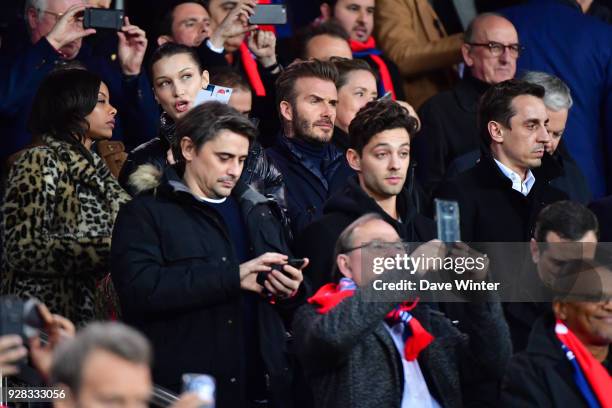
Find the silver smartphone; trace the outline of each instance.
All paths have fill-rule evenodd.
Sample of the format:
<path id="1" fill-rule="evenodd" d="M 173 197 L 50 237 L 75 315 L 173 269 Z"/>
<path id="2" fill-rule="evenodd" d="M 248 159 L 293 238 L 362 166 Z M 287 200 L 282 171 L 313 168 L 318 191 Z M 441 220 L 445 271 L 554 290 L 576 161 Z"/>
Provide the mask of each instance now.
<path id="1" fill-rule="evenodd" d="M 264 25 L 281 25 L 287 23 L 287 12 L 285 4 L 260 4 L 255 7 L 254 13 L 249 19 L 249 24 Z"/>
<path id="2" fill-rule="evenodd" d="M 458 242 L 461 240 L 460 233 L 460 219 L 459 204 L 455 201 L 435 199 L 436 218 L 437 228 L 437 235 L 438 239 L 446 243 L 454 242 Z"/>

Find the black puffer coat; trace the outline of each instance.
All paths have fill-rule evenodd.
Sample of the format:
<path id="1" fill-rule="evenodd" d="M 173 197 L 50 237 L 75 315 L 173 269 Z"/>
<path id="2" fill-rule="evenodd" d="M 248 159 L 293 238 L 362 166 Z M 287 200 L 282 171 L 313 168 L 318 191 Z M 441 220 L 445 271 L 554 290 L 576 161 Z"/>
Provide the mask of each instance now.
<path id="1" fill-rule="evenodd" d="M 162 171 L 167 165 L 167 153 L 175 136 L 175 123 L 163 112 L 160 118 L 160 127 L 159 136 L 137 147 L 130 152 L 119 176 L 119 184 L 134 197 L 136 190 L 129 183 L 129 178 L 141 164 L 151 164 Z M 260 144 L 255 141 L 251 145 L 240 180 L 256 189 L 260 194 L 273 199 L 285 210 L 286 206 L 285 195 L 285 184 L 281 173 L 268 158 Z"/>

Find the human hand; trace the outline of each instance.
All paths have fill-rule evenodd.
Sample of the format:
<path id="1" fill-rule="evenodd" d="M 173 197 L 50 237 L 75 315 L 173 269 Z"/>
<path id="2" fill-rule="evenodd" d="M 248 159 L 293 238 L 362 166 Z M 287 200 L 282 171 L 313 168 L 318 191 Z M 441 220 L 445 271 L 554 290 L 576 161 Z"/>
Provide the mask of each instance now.
<path id="1" fill-rule="evenodd" d="M 304 263 L 299 269 L 285 263 L 282 267 L 284 272 L 278 270 L 273 267 L 271 271 L 267 276 L 264 286 L 269 293 L 280 299 L 291 297 L 297 292 L 303 280 L 303 275 L 302 270 L 308 265 L 309 261 L 306 257 Z"/>
<path id="2" fill-rule="evenodd" d="M 130 24 L 128 16 L 127 15 L 124 19 L 125 24 L 117 34 L 119 38 L 118 47 L 118 56 L 122 71 L 126 75 L 137 75 L 140 73 L 148 42 L 147 40 L 145 31 L 139 28 L 138 26 Z"/>
<path id="3" fill-rule="evenodd" d="M 0 372 L 4 376 L 8 376 L 18 374 L 19 370 L 17 363 L 27 355 L 28 351 L 23 345 L 22 338 L 18 335 L 11 334 L 9 335 L 0 336 Z"/>
<path id="4" fill-rule="evenodd" d="M 276 37 L 274 33 L 270 31 L 257 30 L 250 35 L 247 43 L 248 47 L 264 67 L 271 67 L 277 63 L 276 52 Z"/>
<path id="5" fill-rule="evenodd" d="M 240 265 L 240 285 L 242 289 L 249 290 L 258 293 L 262 293 L 263 287 L 256 282 L 257 274 L 260 272 L 267 272 L 272 270 L 271 265 L 278 264 L 286 264 L 288 257 L 282 254 L 270 252 L 268 252 Z"/>
<path id="6" fill-rule="evenodd" d="M 255 30 L 258 26 L 254 25 L 249 25 L 248 20 L 253 14 L 257 3 L 256 0 L 241 0 L 236 4 L 235 8 L 230 11 L 213 33 L 210 38 L 211 44 L 217 48 L 223 48 L 225 43 L 229 38 L 243 35 L 248 32 Z"/>
<path id="7" fill-rule="evenodd" d="M 72 42 L 83 38 L 97 32 L 94 28 L 85 29 L 83 28 L 82 19 L 76 16 L 78 13 L 82 13 L 88 6 L 85 4 L 81 3 L 69 7 L 47 35 L 46 37 L 50 44 L 57 50 Z"/>
<path id="8" fill-rule="evenodd" d="M 60 343 L 75 336 L 76 329 L 73 323 L 69 320 L 57 314 L 51 314 L 47 307 L 43 303 L 37 306 L 44 325 L 44 330 L 48 336 L 47 344 L 42 344 L 39 335 L 29 339 L 30 355 L 32 363 L 39 372 L 47 379 L 50 372 L 52 362 L 53 352 Z"/>

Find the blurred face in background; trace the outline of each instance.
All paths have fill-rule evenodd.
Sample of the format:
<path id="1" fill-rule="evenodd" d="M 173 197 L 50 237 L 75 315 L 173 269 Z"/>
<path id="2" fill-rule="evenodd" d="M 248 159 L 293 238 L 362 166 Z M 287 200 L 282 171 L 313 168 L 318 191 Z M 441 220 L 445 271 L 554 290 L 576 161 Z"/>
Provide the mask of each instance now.
<path id="1" fill-rule="evenodd" d="M 201 5 L 196 3 L 184 3 L 175 7 L 172 14 L 172 38 L 166 38 L 162 35 L 158 41 L 160 45 L 168 41 L 172 41 L 184 45 L 191 47 L 198 47 L 206 38 L 210 37 L 211 32 L 210 27 L 211 24 L 209 15 L 205 8 Z"/>
<path id="2" fill-rule="evenodd" d="M 547 152 L 552 155 L 557 149 L 564 131 L 568 116 L 568 109 L 563 109 L 556 111 L 547 108 L 546 110 L 548 114 L 549 120 L 547 128 L 550 135 L 550 143 L 547 143 L 545 147 Z"/>
<path id="3" fill-rule="evenodd" d="M 349 34 L 352 41 L 365 42 L 372 34 L 374 27 L 374 20 L 375 0 L 338 0 L 333 11 L 333 17 Z"/>
<path id="4" fill-rule="evenodd" d="M 326 61 L 333 57 L 340 57 L 350 59 L 352 59 L 352 52 L 348 43 L 348 42 L 341 38 L 324 34 L 322 35 L 317 35 L 309 40 L 306 46 L 306 59 L 312 59 L 312 58 Z"/>
<path id="5" fill-rule="evenodd" d="M 194 105 L 198 92 L 202 89 L 207 87 L 209 82 L 209 76 L 207 71 L 200 72 L 199 66 L 189 54 L 183 53 L 162 58 L 153 64 L 152 68 L 153 82 L 153 86 L 156 99 L 166 113 L 175 121 L 186 114 Z"/>
<path id="6" fill-rule="evenodd" d="M 338 101 L 335 125 L 347 134 L 348 128 L 351 122 L 359 110 L 369 102 L 374 100 L 378 97 L 376 79 L 370 72 L 363 70 L 355 70 L 347 74 L 346 83 L 338 89 Z"/>
<path id="7" fill-rule="evenodd" d="M 211 30 L 213 33 L 226 17 L 237 5 L 240 2 L 236 0 L 209 0 L 208 10 L 211 20 Z M 229 38 L 225 43 L 224 46 L 226 52 L 232 52 L 238 49 L 245 38 L 245 34 L 240 35 Z"/>
<path id="8" fill-rule="evenodd" d="M 30 30 L 32 43 L 36 43 L 43 37 L 49 34 L 59 19 L 71 6 L 84 3 L 84 0 L 48 0 L 44 10 L 36 10 L 31 8 L 26 11 L 27 15 L 27 22 Z M 60 50 L 66 59 L 70 60 L 75 58 L 79 52 L 82 45 L 82 38 L 73 41 L 63 46 Z M 73 20 L 68 24 L 73 24 L 82 25 L 82 17 Z"/>
<path id="9" fill-rule="evenodd" d="M 496 84 L 515 77 L 516 70 L 516 62 L 519 56 L 518 34 L 512 23 L 503 17 L 495 16 L 486 16 L 474 22 L 471 44 L 463 44 L 462 49 L 463 58 L 473 77 L 489 84 Z"/>

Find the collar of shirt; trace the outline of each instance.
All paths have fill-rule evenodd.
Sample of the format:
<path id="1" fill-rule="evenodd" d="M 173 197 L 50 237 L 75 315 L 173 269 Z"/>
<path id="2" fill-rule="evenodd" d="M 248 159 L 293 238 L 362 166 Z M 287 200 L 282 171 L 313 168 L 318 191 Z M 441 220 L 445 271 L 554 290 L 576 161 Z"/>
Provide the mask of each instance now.
<path id="1" fill-rule="evenodd" d="M 496 159 L 494 159 L 495 162 L 504 175 L 512 181 L 512 188 L 525 196 L 527 196 L 535 183 L 535 177 L 530 169 L 528 169 L 526 177 L 524 181 L 521 181 L 521 176 L 506 166 Z"/>

